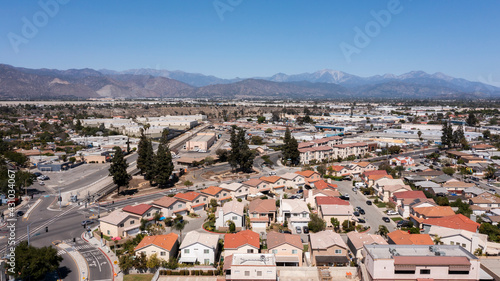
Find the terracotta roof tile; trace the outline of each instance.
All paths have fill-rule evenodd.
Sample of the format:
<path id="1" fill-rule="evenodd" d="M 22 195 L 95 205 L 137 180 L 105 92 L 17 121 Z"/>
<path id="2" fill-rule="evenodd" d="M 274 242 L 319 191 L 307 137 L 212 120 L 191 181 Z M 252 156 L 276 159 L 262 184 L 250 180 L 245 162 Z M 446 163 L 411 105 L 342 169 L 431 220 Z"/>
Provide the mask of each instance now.
<path id="1" fill-rule="evenodd" d="M 349 202 L 341 199 L 337 197 L 325 196 L 318 196 L 315 198 L 318 206 L 323 205 L 349 205 Z"/>
<path id="2" fill-rule="evenodd" d="M 288 244 L 298 248 L 299 249 L 303 250 L 303 245 L 301 240 L 300 235 L 289 234 L 274 232 L 276 231 L 272 231 L 267 234 L 267 243 L 268 249 L 272 249 L 279 246 L 284 244 Z"/>
<path id="3" fill-rule="evenodd" d="M 174 233 L 170 233 L 165 235 L 145 236 L 140 243 L 136 246 L 134 250 L 136 251 L 150 245 L 155 245 L 159 247 L 168 251 L 171 251 L 173 246 L 174 246 L 178 238 L 178 235 Z"/>
<path id="4" fill-rule="evenodd" d="M 256 212 L 257 213 L 261 213 L 276 212 L 276 201 L 273 199 L 259 199 L 261 198 L 253 200 L 249 204 L 249 212 L 252 213 Z"/>
<path id="5" fill-rule="evenodd" d="M 224 239 L 224 248 L 227 249 L 236 249 L 247 244 L 251 246 L 255 247 L 260 250 L 260 238 L 259 234 L 250 230 L 245 230 L 237 233 L 231 234 L 225 234 Z"/>
<path id="6" fill-rule="evenodd" d="M 417 207 L 413 208 L 413 211 L 428 218 L 439 217 L 454 216 L 452 215 L 456 215 L 450 206 L 435 206 L 431 207 Z"/>
<path id="7" fill-rule="evenodd" d="M 259 178 L 262 180 L 268 182 L 274 183 L 282 178 L 279 176 L 264 176 Z"/>
<path id="8" fill-rule="evenodd" d="M 314 182 L 314 187 L 317 189 L 322 190 L 327 188 L 335 190 L 338 186 L 336 184 L 332 184 L 328 183 L 323 180 L 319 180 Z"/>
<path id="9" fill-rule="evenodd" d="M 182 193 L 177 193 L 174 197 L 185 200 L 190 202 L 194 201 L 197 197 L 201 195 L 200 193 L 191 191 L 192 192 Z"/>
<path id="10" fill-rule="evenodd" d="M 300 171 L 294 172 L 307 178 L 308 178 L 315 174 L 317 174 L 317 172 L 309 170 L 305 170 L 307 171 Z"/>
<path id="11" fill-rule="evenodd" d="M 147 204 L 140 204 L 138 205 L 129 205 L 124 207 L 123 210 L 125 212 L 133 213 L 134 214 L 141 215 L 141 216 L 154 206 Z"/>
<path id="12" fill-rule="evenodd" d="M 457 214 L 455 215 L 446 217 L 436 218 L 432 218 L 421 221 L 424 224 L 439 226 L 448 228 L 457 229 L 461 229 L 466 230 L 472 232 L 476 232 L 480 225 L 461 214 Z"/>
<path id="13" fill-rule="evenodd" d="M 224 189 L 221 188 L 216 186 L 210 186 L 204 189 L 200 190 L 200 192 L 214 196 L 215 195 Z"/>
<path id="14" fill-rule="evenodd" d="M 388 235 L 389 239 L 393 241 L 394 244 L 399 245 L 434 245 L 434 243 L 429 234 L 409 234 L 408 232 L 400 230 L 395 230 L 395 231 L 388 233 Z"/>

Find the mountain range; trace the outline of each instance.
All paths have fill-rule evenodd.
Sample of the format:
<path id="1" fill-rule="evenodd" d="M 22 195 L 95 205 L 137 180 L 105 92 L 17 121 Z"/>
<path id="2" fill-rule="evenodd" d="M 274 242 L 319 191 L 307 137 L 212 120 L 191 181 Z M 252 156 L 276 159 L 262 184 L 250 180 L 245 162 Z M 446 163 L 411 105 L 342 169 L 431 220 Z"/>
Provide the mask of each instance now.
<path id="1" fill-rule="evenodd" d="M 26 100 L 31 99 L 81 99 L 110 97 L 115 98 L 166 98 L 179 97 L 235 99 L 349 99 L 370 98 L 391 99 L 395 98 L 408 99 L 455 99 L 500 98 L 500 88 L 478 82 L 469 81 L 464 79 L 451 77 L 441 73 L 429 74 L 422 71 L 414 71 L 400 75 L 388 74 L 362 77 L 339 71 L 326 69 L 314 72 L 291 75 L 280 73 L 267 77 L 225 79 L 196 73 L 150 69 L 135 69 L 123 71 L 80 69 L 59 70 L 51 69 L 30 69 L 0 64 L 0 99 Z"/>

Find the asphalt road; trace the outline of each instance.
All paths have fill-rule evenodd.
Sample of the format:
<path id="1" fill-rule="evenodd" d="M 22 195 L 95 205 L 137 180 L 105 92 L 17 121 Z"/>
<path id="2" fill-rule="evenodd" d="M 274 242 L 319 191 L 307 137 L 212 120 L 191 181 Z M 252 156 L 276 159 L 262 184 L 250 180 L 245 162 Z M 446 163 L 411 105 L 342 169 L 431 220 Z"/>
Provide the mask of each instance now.
<path id="1" fill-rule="evenodd" d="M 384 225 L 388 228 L 389 232 L 391 232 L 396 229 L 396 223 L 391 220 L 391 222 L 387 223 L 382 220 L 382 217 L 388 216 L 382 212 L 386 209 L 379 208 L 373 204 L 374 205 L 367 205 L 365 201 L 370 200 L 359 192 L 354 193 L 352 189 L 353 187 L 351 181 L 335 181 L 334 183 L 338 185 L 338 190 L 343 194 L 349 194 L 350 199 L 349 201 L 353 208 L 358 207 L 358 206 L 365 210 L 365 215 L 360 215 L 360 218 L 364 218 L 366 221 L 366 223 L 361 225 L 369 225 L 371 228 L 369 233 L 374 233 L 378 231 L 379 225 Z M 397 216 L 389 216 L 392 217 L 399 217 Z"/>

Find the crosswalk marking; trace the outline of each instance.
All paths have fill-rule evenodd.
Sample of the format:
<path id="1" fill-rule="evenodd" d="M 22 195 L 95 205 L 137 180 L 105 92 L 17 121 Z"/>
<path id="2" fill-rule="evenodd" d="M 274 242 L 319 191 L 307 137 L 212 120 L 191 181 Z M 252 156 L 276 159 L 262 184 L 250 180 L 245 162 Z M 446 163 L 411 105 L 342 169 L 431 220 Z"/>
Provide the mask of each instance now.
<path id="1" fill-rule="evenodd" d="M 61 249 L 61 251 L 60 249 L 57 253 L 57 255 L 62 255 L 68 253 L 66 251 Z"/>

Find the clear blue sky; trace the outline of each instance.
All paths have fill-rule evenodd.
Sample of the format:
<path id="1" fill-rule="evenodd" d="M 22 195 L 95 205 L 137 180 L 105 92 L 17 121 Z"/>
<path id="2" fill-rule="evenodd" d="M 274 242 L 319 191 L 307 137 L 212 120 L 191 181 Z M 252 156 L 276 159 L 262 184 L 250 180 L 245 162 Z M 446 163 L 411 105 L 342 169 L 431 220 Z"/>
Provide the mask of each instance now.
<path id="1" fill-rule="evenodd" d="M 374 35 L 369 44 L 361 48 L 347 60 L 340 47 L 342 41 L 354 47 L 355 26 L 364 29 L 374 18 L 370 11 L 387 10 L 391 0 L 372 1 L 299 1 L 223 0 L 191 1 L 181 0 L 129 1 L 67 0 L 44 26 L 43 10 L 37 1 L 3 1 L 0 5 L 0 63 L 32 68 L 85 68 L 122 70 L 136 68 L 154 68 L 211 74 L 222 78 L 266 76 L 281 72 L 293 74 L 329 68 L 363 76 L 388 73 L 400 74 L 414 70 L 421 70 L 431 73 L 438 72 L 475 81 L 481 79 L 500 84 L 500 2 L 492 0 L 478 1 L 449 0 L 445 1 L 420 1 L 400 0 L 399 13 L 391 15 L 391 20 Z M 34 34 L 26 33 L 30 38 L 23 37 L 23 16 L 32 23 L 34 15 L 41 26 Z M 224 5 L 237 4 L 220 17 L 213 3 Z M 11 42 L 12 36 L 23 39 L 16 53 Z M 47 2 L 64 0 L 41 0 Z"/>

